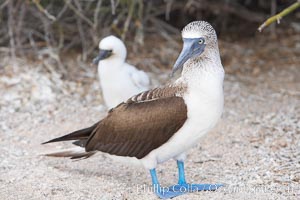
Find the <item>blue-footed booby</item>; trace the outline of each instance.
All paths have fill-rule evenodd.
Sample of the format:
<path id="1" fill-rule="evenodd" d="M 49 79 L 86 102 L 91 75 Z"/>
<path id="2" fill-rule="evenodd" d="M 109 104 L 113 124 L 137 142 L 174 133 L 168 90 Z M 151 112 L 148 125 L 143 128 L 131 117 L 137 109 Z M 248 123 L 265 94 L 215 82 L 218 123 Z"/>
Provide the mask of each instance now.
<path id="1" fill-rule="evenodd" d="M 137 69 L 133 66 L 125 62 L 127 52 L 124 43 L 120 39 L 116 37 L 111 35 L 102 39 L 99 44 L 100 51 L 98 56 L 93 60 L 94 64 L 98 64 L 98 73 L 102 90 L 104 101 L 107 107 L 110 109 L 116 106 L 120 103 L 126 100 L 132 96 L 149 89 L 150 81 L 148 75 L 143 71 Z"/>
<path id="2" fill-rule="evenodd" d="M 204 21 L 197 21 L 189 23 L 182 31 L 183 43 L 183 48 L 173 68 L 172 74 L 178 70 L 182 70 L 181 75 L 177 80 L 164 86 L 140 93 L 132 97 L 109 111 L 108 116 L 92 126 L 46 142 L 47 143 L 70 140 L 75 140 L 74 144 L 83 147 L 81 152 L 73 151 L 67 151 L 59 153 L 47 154 L 51 156 L 71 157 L 73 159 L 89 157 L 99 151 L 105 152 L 114 155 L 128 157 L 136 157 L 146 169 L 150 171 L 153 187 L 156 194 L 163 199 L 171 198 L 189 192 L 208 190 L 215 190 L 223 185 L 221 184 L 192 184 L 186 182 L 184 170 L 184 162 L 187 151 L 198 143 L 202 136 L 209 132 L 216 124 L 221 116 L 223 108 L 223 88 L 224 70 L 220 58 L 216 32 L 210 24 Z M 158 180 L 155 169 L 157 165 L 170 159 L 174 159 L 177 161 L 178 173 L 178 183 L 169 187 L 162 187 Z"/>

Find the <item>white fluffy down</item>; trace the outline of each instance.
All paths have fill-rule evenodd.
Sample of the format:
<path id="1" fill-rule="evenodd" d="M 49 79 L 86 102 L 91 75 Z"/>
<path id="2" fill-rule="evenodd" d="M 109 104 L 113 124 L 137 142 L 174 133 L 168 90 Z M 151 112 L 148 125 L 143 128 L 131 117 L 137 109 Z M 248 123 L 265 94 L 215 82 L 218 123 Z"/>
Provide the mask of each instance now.
<path id="1" fill-rule="evenodd" d="M 100 61 L 98 65 L 98 72 L 104 100 L 108 108 L 112 108 L 136 94 L 149 89 L 150 81 L 148 75 L 143 71 L 137 69 L 133 66 L 125 62 L 127 52 L 124 44 L 121 40 L 114 36 L 109 36 L 100 41 L 99 49 L 112 50 L 112 56 L 106 59 Z"/>

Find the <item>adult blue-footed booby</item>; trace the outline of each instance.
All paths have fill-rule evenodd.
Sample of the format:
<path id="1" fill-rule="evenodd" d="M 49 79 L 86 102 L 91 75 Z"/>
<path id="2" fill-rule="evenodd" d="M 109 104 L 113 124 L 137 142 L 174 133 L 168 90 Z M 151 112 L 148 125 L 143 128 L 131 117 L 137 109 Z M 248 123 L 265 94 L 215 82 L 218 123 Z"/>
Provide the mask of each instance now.
<path id="1" fill-rule="evenodd" d="M 51 156 L 59 156 L 75 158 L 89 157 L 98 151 L 120 156 L 136 157 L 150 172 L 155 193 L 161 198 L 171 198 L 188 192 L 206 190 L 214 190 L 221 186 L 221 184 L 190 184 L 185 181 L 184 166 L 185 153 L 199 142 L 200 138 L 213 128 L 219 119 L 223 109 L 223 86 L 224 72 L 220 58 L 217 40 L 217 36 L 213 28 L 209 23 L 202 21 L 197 21 L 189 23 L 183 30 L 182 35 L 184 44 L 181 52 L 173 68 L 173 73 L 178 70 L 182 69 L 181 76 L 174 82 L 165 86 L 147 91 L 134 96 L 125 102 L 110 110 L 107 117 L 92 126 L 46 142 L 46 143 L 70 140 L 77 140 L 73 143 L 84 148 L 82 152 L 76 152 L 68 151 L 60 153 L 48 154 Z M 161 187 L 158 181 L 155 168 L 158 164 L 173 158 L 177 161 L 179 176 L 178 183 L 167 188 Z"/>
<path id="2" fill-rule="evenodd" d="M 133 66 L 125 62 L 127 52 L 124 43 L 120 39 L 116 37 L 111 35 L 102 39 L 99 44 L 100 51 L 98 56 L 93 60 L 94 64 L 98 64 L 98 73 L 105 103 L 109 109 L 115 107 L 121 102 L 125 101 L 132 96 L 149 89 L 150 81 L 148 75 L 143 71 L 137 69 Z"/>

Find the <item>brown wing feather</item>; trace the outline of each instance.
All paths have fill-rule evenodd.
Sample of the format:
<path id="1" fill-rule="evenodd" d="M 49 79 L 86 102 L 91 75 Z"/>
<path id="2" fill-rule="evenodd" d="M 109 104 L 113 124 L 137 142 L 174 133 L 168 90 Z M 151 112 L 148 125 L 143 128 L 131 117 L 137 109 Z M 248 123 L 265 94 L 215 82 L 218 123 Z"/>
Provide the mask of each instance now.
<path id="1" fill-rule="evenodd" d="M 142 158 L 152 151 L 168 141 L 183 125 L 187 118 L 187 109 L 183 99 L 179 97 L 168 95 L 169 97 L 147 101 L 147 97 L 152 99 L 156 94 L 144 92 L 138 95 L 126 102 L 111 110 L 108 116 L 100 122 L 88 140 L 85 147 L 87 152 L 97 150 L 115 155 Z"/>

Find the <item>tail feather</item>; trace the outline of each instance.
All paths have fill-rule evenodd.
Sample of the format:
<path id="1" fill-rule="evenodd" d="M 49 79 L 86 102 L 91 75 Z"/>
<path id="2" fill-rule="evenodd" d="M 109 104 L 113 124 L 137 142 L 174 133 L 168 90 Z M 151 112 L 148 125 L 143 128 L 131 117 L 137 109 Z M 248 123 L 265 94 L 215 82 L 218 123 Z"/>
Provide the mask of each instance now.
<path id="1" fill-rule="evenodd" d="M 92 126 L 84 129 L 79 130 L 63 136 L 61 137 L 56 138 L 43 143 L 41 144 L 45 144 L 50 143 L 63 141 L 76 140 L 86 140 L 97 126 L 99 124 L 97 123 Z"/>
<path id="2" fill-rule="evenodd" d="M 73 144 L 77 146 L 83 147 L 83 149 L 86 145 L 87 141 L 87 139 L 83 139 L 81 140 L 77 140 L 72 143 Z"/>
<path id="3" fill-rule="evenodd" d="M 85 149 L 79 147 L 77 148 L 68 149 L 56 152 L 45 154 L 44 155 L 44 156 L 57 157 L 70 157 L 72 159 L 80 159 L 80 158 L 84 159 L 89 157 L 95 154 L 96 152 L 97 151 L 86 152 Z"/>

